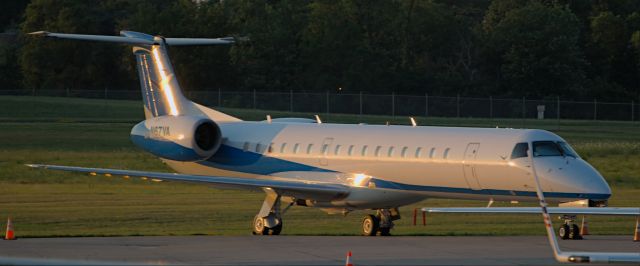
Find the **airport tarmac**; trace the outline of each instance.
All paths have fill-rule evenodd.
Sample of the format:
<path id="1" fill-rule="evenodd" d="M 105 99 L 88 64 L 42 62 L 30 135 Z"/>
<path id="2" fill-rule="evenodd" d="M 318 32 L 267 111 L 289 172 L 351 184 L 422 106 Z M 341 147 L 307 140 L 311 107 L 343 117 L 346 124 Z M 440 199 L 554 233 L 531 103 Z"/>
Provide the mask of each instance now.
<path id="1" fill-rule="evenodd" d="M 353 251 L 352 264 L 357 265 L 549 265 L 556 264 L 545 236 L 526 236 L 488 237 L 482 236 L 460 237 L 419 236 L 383 237 L 336 236 L 161 236 L 159 237 L 95 237 L 73 238 L 27 238 L 14 241 L 0 241 L 0 265 L 16 263 L 37 264 L 48 259 L 55 264 L 67 264 L 84 261 L 132 264 L 158 264 L 163 265 L 186 264 L 227 265 L 344 265 L 346 252 Z M 588 236 L 588 240 L 574 241 L 561 241 L 562 248 L 566 250 L 597 251 L 640 252 L 640 243 L 631 241 L 631 236 Z"/>

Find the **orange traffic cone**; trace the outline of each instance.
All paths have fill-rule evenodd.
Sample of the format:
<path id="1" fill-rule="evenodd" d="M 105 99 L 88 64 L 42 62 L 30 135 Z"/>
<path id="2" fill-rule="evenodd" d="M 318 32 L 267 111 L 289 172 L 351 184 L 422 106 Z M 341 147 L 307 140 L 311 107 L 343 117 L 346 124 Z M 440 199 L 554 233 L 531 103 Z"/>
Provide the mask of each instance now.
<path id="1" fill-rule="evenodd" d="M 580 235 L 583 236 L 591 234 L 589 233 L 587 217 L 585 216 L 583 216 L 582 223 L 580 231 Z"/>
<path id="2" fill-rule="evenodd" d="M 14 233 L 14 231 L 11 219 L 9 216 L 7 223 L 6 234 L 4 239 L 7 240 L 14 240 L 16 239 Z"/>
<path id="3" fill-rule="evenodd" d="M 640 241 L 640 217 L 638 217 L 636 222 L 636 226 L 635 230 L 634 237 L 633 241 L 637 241 L 636 242 Z"/>
<path id="4" fill-rule="evenodd" d="M 350 250 L 347 255 L 346 262 L 346 264 L 344 265 L 349 266 L 353 266 L 353 264 L 351 262 L 351 258 L 352 254 Z"/>

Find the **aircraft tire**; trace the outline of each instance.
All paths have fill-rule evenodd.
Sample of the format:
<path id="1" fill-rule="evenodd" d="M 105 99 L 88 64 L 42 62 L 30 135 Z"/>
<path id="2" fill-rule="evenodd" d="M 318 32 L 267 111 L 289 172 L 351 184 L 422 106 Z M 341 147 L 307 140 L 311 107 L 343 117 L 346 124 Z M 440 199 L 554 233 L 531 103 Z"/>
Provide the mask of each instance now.
<path id="1" fill-rule="evenodd" d="M 379 221 L 377 217 L 373 215 L 365 215 L 363 220 L 362 223 L 362 234 L 366 236 L 374 236 L 377 234 L 379 227 Z"/>
<path id="2" fill-rule="evenodd" d="M 257 216 L 256 216 L 253 221 L 253 234 L 256 235 L 268 235 L 269 233 L 269 228 L 266 227 L 265 224 L 264 218 Z"/>
<path id="3" fill-rule="evenodd" d="M 389 236 L 391 235 L 390 230 L 391 232 L 391 228 L 380 228 L 379 231 L 380 231 L 380 235 L 383 236 Z"/>
<path id="4" fill-rule="evenodd" d="M 279 235 L 281 233 L 283 225 L 282 219 L 280 219 L 278 225 L 272 228 L 270 228 L 268 234 L 271 235 Z"/>
<path id="5" fill-rule="evenodd" d="M 558 236 L 562 239 L 564 240 L 569 239 L 570 233 L 571 228 L 567 224 L 562 224 L 558 230 Z"/>
<path id="6" fill-rule="evenodd" d="M 580 234 L 580 229 L 578 225 L 572 223 L 571 228 L 569 235 L 569 238 L 573 240 L 578 240 L 582 239 L 582 236 Z"/>

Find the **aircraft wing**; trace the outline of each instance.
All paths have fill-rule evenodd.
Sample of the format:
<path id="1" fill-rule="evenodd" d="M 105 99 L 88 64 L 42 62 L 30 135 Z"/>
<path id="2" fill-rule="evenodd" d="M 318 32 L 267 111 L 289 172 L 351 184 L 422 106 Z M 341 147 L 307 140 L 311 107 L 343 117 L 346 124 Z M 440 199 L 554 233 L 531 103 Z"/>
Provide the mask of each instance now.
<path id="1" fill-rule="evenodd" d="M 349 187 L 341 184 L 319 183 L 306 182 L 290 180 L 255 179 L 249 178 L 245 178 L 218 176 L 189 175 L 183 174 L 155 172 L 96 168 L 35 164 L 27 164 L 28 167 L 46 169 L 88 173 L 118 175 L 125 176 L 140 177 L 144 177 L 157 180 L 187 182 L 194 183 L 209 184 L 217 187 L 247 189 L 252 190 L 259 190 L 263 188 L 270 188 L 280 192 L 282 195 L 300 198 L 310 197 L 314 199 L 325 199 L 329 200 L 344 197 L 350 193 Z"/>
<path id="2" fill-rule="evenodd" d="M 575 207 L 549 207 L 547 209 L 549 214 L 563 214 L 586 215 L 605 215 L 636 216 L 640 216 L 640 208 L 634 207 L 592 207 L 588 208 L 584 207 L 583 208 Z M 459 208 L 422 208 L 422 212 L 435 213 L 484 213 L 491 214 L 489 213 L 498 214 L 541 214 L 540 207 L 463 207 Z"/>

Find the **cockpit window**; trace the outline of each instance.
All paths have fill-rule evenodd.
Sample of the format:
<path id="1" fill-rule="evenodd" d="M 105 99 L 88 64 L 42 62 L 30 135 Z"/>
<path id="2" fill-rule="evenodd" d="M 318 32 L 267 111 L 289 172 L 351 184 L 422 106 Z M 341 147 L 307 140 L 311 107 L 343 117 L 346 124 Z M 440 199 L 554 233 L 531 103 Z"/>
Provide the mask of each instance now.
<path id="1" fill-rule="evenodd" d="M 564 155 L 569 156 L 576 158 L 578 157 L 577 152 L 571 148 L 571 147 L 568 143 L 564 142 L 557 142 L 562 149 L 564 153 Z"/>
<path id="2" fill-rule="evenodd" d="M 514 148 L 511 155 L 511 159 L 521 158 L 523 157 L 527 157 L 528 145 L 528 143 L 518 143 Z"/>
<path id="3" fill-rule="evenodd" d="M 554 156 L 564 156 L 564 151 L 561 146 L 557 143 L 552 141 L 535 141 L 531 144 L 533 144 L 533 157 Z"/>

